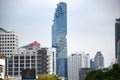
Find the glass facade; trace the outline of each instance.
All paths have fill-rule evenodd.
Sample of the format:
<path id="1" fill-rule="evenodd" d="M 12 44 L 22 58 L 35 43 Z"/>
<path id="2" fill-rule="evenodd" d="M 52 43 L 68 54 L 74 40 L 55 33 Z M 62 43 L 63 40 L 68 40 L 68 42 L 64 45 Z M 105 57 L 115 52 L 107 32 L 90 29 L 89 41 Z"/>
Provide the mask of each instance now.
<path id="1" fill-rule="evenodd" d="M 120 18 L 118 19 L 116 19 L 115 28 L 115 44 L 116 56 L 118 64 L 120 65 L 120 49 L 119 51 L 120 47 Z"/>
<path id="2" fill-rule="evenodd" d="M 66 77 L 67 75 L 67 41 L 66 37 L 67 33 L 67 4 L 63 2 L 59 2 L 61 3 L 57 4 L 57 8 L 56 8 L 54 16 L 54 21 L 53 19 L 54 23 L 52 27 L 52 47 L 55 48 L 56 48 L 56 54 L 57 66 L 57 70 L 56 68 L 57 72 L 57 75 L 62 77 Z"/>

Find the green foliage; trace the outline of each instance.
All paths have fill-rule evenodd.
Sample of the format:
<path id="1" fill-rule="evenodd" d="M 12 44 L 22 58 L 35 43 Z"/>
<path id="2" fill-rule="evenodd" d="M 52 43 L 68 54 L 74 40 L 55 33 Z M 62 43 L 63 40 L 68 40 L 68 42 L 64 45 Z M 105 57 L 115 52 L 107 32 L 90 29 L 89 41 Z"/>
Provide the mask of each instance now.
<path id="1" fill-rule="evenodd" d="M 85 80 L 120 80 L 120 66 L 118 64 L 114 64 L 112 67 L 112 69 L 108 69 L 107 71 L 107 69 L 99 70 L 93 70 L 88 72 Z"/>
<path id="2" fill-rule="evenodd" d="M 0 80 L 3 80 L 1 77 Z"/>
<path id="3" fill-rule="evenodd" d="M 103 71 L 101 70 L 93 70 L 89 72 L 88 73 L 86 79 L 87 80 L 102 80 L 103 78 Z"/>
<path id="4" fill-rule="evenodd" d="M 38 80 L 62 80 L 60 79 L 55 75 L 51 74 L 40 74 L 37 79 Z"/>

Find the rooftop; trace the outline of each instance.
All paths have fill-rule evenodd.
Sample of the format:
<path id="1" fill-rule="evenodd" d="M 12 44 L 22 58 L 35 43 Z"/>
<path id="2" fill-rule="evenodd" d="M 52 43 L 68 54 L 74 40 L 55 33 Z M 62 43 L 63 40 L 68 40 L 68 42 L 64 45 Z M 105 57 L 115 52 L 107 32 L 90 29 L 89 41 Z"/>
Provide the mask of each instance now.
<path id="1" fill-rule="evenodd" d="M 0 27 L 0 32 L 6 32 L 4 33 L 8 32 L 4 29 Z"/>

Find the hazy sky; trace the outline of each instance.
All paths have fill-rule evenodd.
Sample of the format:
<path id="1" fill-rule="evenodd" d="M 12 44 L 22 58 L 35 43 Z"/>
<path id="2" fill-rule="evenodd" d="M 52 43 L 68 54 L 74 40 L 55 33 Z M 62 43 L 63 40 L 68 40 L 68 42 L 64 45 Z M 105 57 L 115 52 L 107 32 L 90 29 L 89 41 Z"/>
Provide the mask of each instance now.
<path id="1" fill-rule="evenodd" d="M 68 55 L 72 54 L 70 53 L 80 52 L 82 51 L 86 53 L 89 53 L 92 59 L 95 55 L 97 51 L 101 51 L 104 56 L 105 60 L 105 66 L 108 66 L 114 57 L 115 55 L 114 36 L 115 38 L 114 33 L 115 19 L 120 17 L 120 0 L 0 0 L 0 27 L 1 27 L 9 31 L 16 31 L 19 35 L 19 45 L 22 46 L 34 41 L 39 41 L 43 47 L 51 47 L 51 41 L 52 37 L 51 32 L 53 21 L 55 9 L 56 8 L 58 3 L 62 1 L 67 3 L 67 9 L 68 16 L 67 14 L 68 22 L 68 31 L 67 35 L 68 49 Z"/>

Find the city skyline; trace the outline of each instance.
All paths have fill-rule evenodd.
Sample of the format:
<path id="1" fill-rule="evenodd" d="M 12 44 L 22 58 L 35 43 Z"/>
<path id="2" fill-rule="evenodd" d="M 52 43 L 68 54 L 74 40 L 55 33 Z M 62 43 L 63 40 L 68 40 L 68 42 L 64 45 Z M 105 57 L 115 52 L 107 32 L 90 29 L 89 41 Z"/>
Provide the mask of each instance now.
<path id="1" fill-rule="evenodd" d="M 44 46 L 51 47 L 52 41 L 52 37 L 51 32 L 53 21 L 54 12 L 57 4 L 62 1 L 67 3 L 68 7 L 68 32 L 67 36 L 68 48 L 68 55 L 69 55 L 76 52 L 83 51 L 90 54 L 90 58 L 94 57 L 97 51 L 101 51 L 105 59 L 105 66 L 108 66 L 113 58 L 115 58 L 115 34 L 114 30 L 115 26 L 115 19 L 120 17 L 120 13 L 119 9 L 120 5 L 119 6 L 120 1 L 118 0 L 110 0 L 112 1 L 106 0 L 95 1 L 93 0 L 88 1 L 84 0 L 70 0 L 72 1 L 66 0 L 54 0 L 50 1 L 46 0 L 43 1 L 39 0 L 33 1 L 35 0 L 23 0 L 19 1 L 13 0 L 14 1 L 1 0 L 0 3 L 0 13 L 0 27 L 1 27 L 8 31 L 15 30 L 19 35 L 19 45 L 22 46 L 31 42 L 35 41 L 35 40 L 41 43 L 41 46 Z"/>

